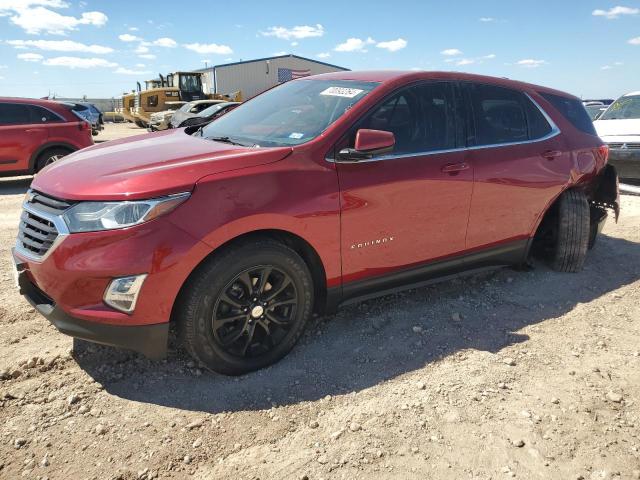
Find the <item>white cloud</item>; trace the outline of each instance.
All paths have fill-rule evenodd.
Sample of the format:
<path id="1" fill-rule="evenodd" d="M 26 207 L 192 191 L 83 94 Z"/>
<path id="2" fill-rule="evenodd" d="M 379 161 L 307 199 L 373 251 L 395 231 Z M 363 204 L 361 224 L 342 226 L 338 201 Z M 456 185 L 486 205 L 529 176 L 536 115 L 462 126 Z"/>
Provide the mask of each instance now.
<path id="1" fill-rule="evenodd" d="M 129 42 L 140 41 L 142 40 L 138 37 L 134 35 L 128 34 L 122 34 L 118 36 L 119 39 L 124 42 Z"/>
<path id="2" fill-rule="evenodd" d="M 407 41 L 402 38 L 397 38 L 399 39 L 388 41 L 380 42 L 376 44 L 376 47 L 379 48 L 388 50 L 390 52 L 394 52 L 402 49 L 407 46 Z"/>
<path id="3" fill-rule="evenodd" d="M 194 43 L 182 45 L 187 49 L 194 51 L 200 54 L 214 54 L 225 55 L 232 54 L 233 50 L 229 46 L 225 45 L 219 45 L 214 43 L 208 44 Z"/>
<path id="4" fill-rule="evenodd" d="M 127 29 L 130 31 L 136 32 L 139 31 L 139 28 L 134 26 L 130 27 Z"/>
<path id="5" fill-rule="evenodd" d="M 47 51 L 74 52 L 80 52 L 98 54 L 107 54 L 114 51 L 112 48 L 98 45 L 89 45 L 69 40 L 53 41 L 55 40 L 8 40 L 6 43 L 18 49 L 31 48 L 35 48 Z"/>
<path id="6" fill-rule="evenodd" d="M 640 9 L 622 6 L 616 6 L 607 10 L 597 9 L 592 12 L 592 16 L 601 16 L 611 20 L 619 18 L 622 15 L 635 15 L 640 13 Z"/>
<path id="7" fill-rule="evenodd" d="M 62 0 L 0 0 L 0 16 L 7 16 L 12 12 L 23 9 L 31 8 L 36 6 L 40 6 L 54 8 L 68 8 L 69 4 Z"/>
<path id="8" fill-rule="evenodd" d="M 275 52 L 271 55 L 274 56 L 282 56 L 287 55 L 288 52 L 284 51 L 277 51 L 279 52 Z"/>
<path id="9" fill-rule="evenodd" d="M 479 20 L 481 22 L 486 22 L 484 23 L 490 22 L 494 22 L 495 20 L 495 18 L 491 17 L 480 17 Z"/>
<path id="10" fill-rule="evenodd" d="M 466 59 L 461 59 L 456 61 L 455 63 L 457 66 L 461 66 L 470 65 L 476 63 L 476 60 L 472 59 L 468 59 L 464 58 Z"/>
<path id="11" fill-rule="evenodd" d="M 605 65 L 601 67 L 601 70 L 609 70 L 613 68 L 613 67 L 609 65 Z"/>
<path id="12" fill-rule="evenodd" d="M 117 67 L 119 64 L 100 58 L 85 58 L 64 56 L 47 59 L 43 61 L 43 65 L 52 66 L 60 66 L 73 69 L 78 68 L 86 69 L 100 67 Z"/>
<path id="13" fill-rule="evenodd" d="M 17 55 L 17 58 L 28 62 L 38 62 L 42 61 L 44 57 L 42 55 L 34 53 L 22 53 Z"/>
<path id="14" fill-rule="evenodd" d="M 122 67 L 119 67 L 113 72 L 117 74 L 132 75 L 146 75 L 151 73 L 151 71 L 135 70 Z"/>
<path id="15" fill-rule="evenodd" d="M 0 4 L 0 12 L 5 15 L 10 15 L 10 21 L 14 24 L 22 28 L 26 33 L 38 35 L 44 33 L 59 35 L 64 35 L 69 31 L 76 30 L 79 25 L 87 25 L 102 26 L 107 23 L 108 18 L 104 13 L 95 11 L 82 13 L 80 17 L 66 16 L 42 6 L 26 7 L 23 5 L 30 5 L 29 1 L 17 7 L 15 6 L 10 10 L 5 4 Z M 13 14 L 5 13 L 12 10 Z M 61 2 L 55 5 L 61 5 L 64 3 Z M 10 1 L 9 6 L 15 2 Z"/>
<path id="16" fill-rule="evenodd" d="M 527 68 L 536 68 L 546 64 L 546 60 L 528 59 L 524 59 L 517 62 L 515 63 L 518 65 Z"/>
<path id="17" fill-rule="evenodd" d="M 293 42 L 292 41 L 290 45 L 294 47 L 297 46 L 298 46 L 298 42 L 296 41 Z"/>
<path id="18" fill-rule="evenodd" d="M 156 55 L 152 54 L 139 54 L 138 57 L 141 58 L 145 59 L 150 60 L 156 59 Z"/>
<path id="19" fill-rule="evenodd" d="M 491 60 L 496 58 L 496 55 L 494 54 L 489 54 L 482 57 L 480 58 L 482 59 Z"/>
<path id="20" fill-rule="evenodd" d="M 462 55 L 463 52 L 461 50 L 454 48 L 450 48 L 452 49 L 446 49 L 440 52 L 442 55 L 449 56 L 453 56 Z"/>
<path id="21" fill-rule="evenodd" d="M 149 48 L 146 46 L 142 44 L 141 44 L 133 51 L 137 54 L 145 54 L 149 52 Z"/>
<path id="22" fill-rule="evenodd" d="M 629 44 L 634 45 L 640 45 L 640 36 L 638 37 L 632 38 L 629 40 L 628 41 Z"/>
<path id="23" fill-rule="evenodd" d="M 285 40 L 300 39 L 316 37 L 320 37 L 324 35 L 324 28 L 321 24 L 317 24 L 314 26 L 306 25 L 296 26 L 289 28 L 278 26 L 270 27 L 264 32 L 260 32 L 261 35 L 266 36 L 273 36 L 277 38 Z"/>
<path id="24" fill-rule="evenodd" d="M 330 56 L 332 55 L 328 52 L 321 52 L 316 55 L 317 58 L 324 59 L 332 57 Z"/>
<path id="25" fill-rule="evenodd" d="M 348 38 L 345 42 L 338 45 L 334 48 L 335 51 L 340 52 L 366 52 L 365 46 L 370 44 L 374 44 L 375 42 L 370 36 L 365 40 L 358 38 Z"/>
<path id="26" fill-rule="evenodd" d="M 163 37 L 151 42 L 151 45 L 160 47 L 173 48 L 177 46 L 177 42 L 174 40 L 170 38 L 166 37 Z"/>

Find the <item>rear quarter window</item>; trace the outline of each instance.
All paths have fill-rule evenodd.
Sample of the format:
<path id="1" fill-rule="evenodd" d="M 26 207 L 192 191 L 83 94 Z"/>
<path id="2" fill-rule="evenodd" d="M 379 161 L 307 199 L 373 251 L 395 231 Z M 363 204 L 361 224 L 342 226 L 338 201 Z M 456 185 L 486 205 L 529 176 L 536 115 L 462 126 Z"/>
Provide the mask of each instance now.
<path id="1" fill-rule="evenodd" d="M 542 97 L 546 100 L 568 121 L 577 129 L 585 133 L 595 136 L 597 136 L 597 134 L 590 117 L 584 106 L 580 100 L 564 96 L 547 93 L 539 92 Z"/>
<path id="2" fill-rule="evenodd" d="M 32 123 L 42 123 L 61 122 L 65 120 L 59 116 L 59 115 L 45 108 L 35 105 L 31 105 L 30 107 L 32 119 Z"/>

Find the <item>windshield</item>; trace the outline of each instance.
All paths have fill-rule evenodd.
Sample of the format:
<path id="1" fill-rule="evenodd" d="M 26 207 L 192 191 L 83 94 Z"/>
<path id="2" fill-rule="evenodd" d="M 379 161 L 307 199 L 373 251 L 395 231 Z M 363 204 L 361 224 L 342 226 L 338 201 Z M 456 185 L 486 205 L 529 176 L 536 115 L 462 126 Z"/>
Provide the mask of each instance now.
<path id="1" fill-rule="evenodd" d="M 180 90 L 187 92 L 199 92 L 201 89 L 200 75 L 193 75 L 181 74 L 180 77 L 180 87 L 179 85 Z"/>
<path id="2" fill-rule="evenodd" d="M 249 102 L 234 109 L 203 129 L 202 136 L 210 139 L 219 138 L 228 138 L 242 144 L 265 146 L 280 146 L 297 145 L 310 141 L 319 135 L 355 104 L 360 101 L 379 84 L 374 82 L 360 82 L 337 80 L 298 80 L 286 83 L 262 94 Z"/>
<path id="3" fill-rule="evenodd" d="M 612 104 L 600 118 L 600 120 L 627 119 L 640 119 L 640 95 L 635 95 L 633 96 L 626 96 L 619 99 Z"/>

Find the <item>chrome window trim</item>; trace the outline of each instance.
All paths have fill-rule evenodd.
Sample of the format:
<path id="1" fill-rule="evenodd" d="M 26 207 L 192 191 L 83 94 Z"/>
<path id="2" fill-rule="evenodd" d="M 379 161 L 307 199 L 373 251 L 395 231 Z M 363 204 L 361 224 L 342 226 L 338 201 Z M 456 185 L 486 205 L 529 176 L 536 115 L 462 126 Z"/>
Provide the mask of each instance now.
<path id="1" fill-rule="evenodd" d="M 545 136 L 535 139 L 523 141 L 463 147 L 458 147 L 451 149 L 434 150 L 395 155 L 391 154 L 383 155 L 364 160 L 357 161 L 339 160 L 329 157 L 325 157 L 326 162 L 345 164 L 368 163 L 380 161 L 400 159 L 444 154 L 493 148 L 498 148 L 510 146 L 532 144 L 546 141 L 561 134 L 561 130 L 543 108 L 526 92 L 521 92 L 527 97 L 540 112 L 551 127 L 551 131 Z"/>
<path id="2" fill-rule="evenodd" d="M 51 246 L 43 256 L 36 255 L 23 247 L 17 238 L 15 250 L 23 257 L 34 262 L 39 263 L 43 262 L 59 245 L 70 233 L 66 224 L 61 216 L 57 215 L 52 215 L 32 207 L 29 203 L 25 201 L 22 206 L 23 210 L 51 222 L 57 230 L 58 234 Z"/>

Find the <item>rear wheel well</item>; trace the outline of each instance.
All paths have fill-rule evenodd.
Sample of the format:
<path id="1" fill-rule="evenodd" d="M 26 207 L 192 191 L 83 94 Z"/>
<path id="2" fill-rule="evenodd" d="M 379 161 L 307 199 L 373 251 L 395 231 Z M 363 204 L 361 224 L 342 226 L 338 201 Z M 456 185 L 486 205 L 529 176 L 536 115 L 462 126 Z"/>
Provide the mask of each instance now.
<path id="1" fill-rule="evenodd" d="M 582 197 L 583 207 L 573 209 L 571 219 L 577 214 L 587 215 L 589 219 L 586 227 L 590 232 L 589 249 L 593 246 L 595 234 L 594 226 L 599 222 L 601 214 L 607 212 L 602 211 L 600 206 L 596 205 L 585 188 L 578 186 L 578 187 L 565 190 L 556 198 L 546 211 L 537 228 L 531 244 L 529 255 L 545 260 L 553 259 L 560 245 L 567 242 L 566 232 L 562 233 L 562 222 L 566 223 L 567 216 L 566 207 L 561 214 L 561 202 L 568 197 L 574 203 L 579 202 Z M 582 232 L 574 225 L 576 231 L 573 231 L 570 240 L 575 241 L 582 240 Z"/>
<path id="2" fill-rule="evenodd" d="M 274 229 L 266 229 L 246 233 L 236 237 L 224 243 L 214 250 L 197 265 L 183 284 L 177 296 L 172 309 L 171 321 L 175 321 L 175 315 L 184 293 L 192 279 L 203 265 L 208 262 L 227 249 L 242 243 L 248 243 L 254 240 L 269 239 L 277 241 L 287 246 L 296 252 L 304 261 L 311 273 L 314 286 L 314 298 L 313 313 L 323 313 L 326 302 L 327 295 L 326 280 L 326 273 L 322 262 L 316 250 L 305 240 L 299 236 L 287 231 Z"/>
<path id="3" fill-rule="evenodd" d="M 68 154 L 72 153 L 76 150 L 68 145 L 62 144 L 50 144 L 41 149 L 34 157 L 32 168 L 33 173 L 37 173 L 39 169 L 40 159 L 42 158 L 52 151 L 57 150 L 63 150 Z"/>

